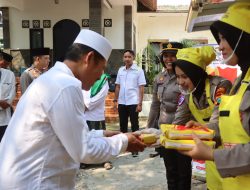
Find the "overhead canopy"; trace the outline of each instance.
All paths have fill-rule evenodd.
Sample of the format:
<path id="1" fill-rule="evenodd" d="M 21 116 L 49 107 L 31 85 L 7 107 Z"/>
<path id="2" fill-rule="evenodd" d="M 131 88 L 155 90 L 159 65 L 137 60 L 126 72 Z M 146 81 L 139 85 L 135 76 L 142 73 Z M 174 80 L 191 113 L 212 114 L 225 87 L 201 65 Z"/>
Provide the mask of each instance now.
<path id="1" fill-rule="evenodd" d="M 226 11 L 229 6 L 235 2 L 235 0 L 192 0 L 190 6 L 185 28 L 187 32 L 189 32 L 200 31 L 209 29 L 210 25 L 215 21 L 221 18 L 221 17 Z"/>
<path id="2" fill-rule="evenodd" d="M 157 7 L 157 0 L 135 0 L 137 1 L 133 0 L 103 0 L 104 5 L 108 8 L 111 8 L 115 6 L 134 6 L 136 2 L 137 3 L 138 9 L 144 11 L 154 11 L 152 12 L 156 11 Z"/>

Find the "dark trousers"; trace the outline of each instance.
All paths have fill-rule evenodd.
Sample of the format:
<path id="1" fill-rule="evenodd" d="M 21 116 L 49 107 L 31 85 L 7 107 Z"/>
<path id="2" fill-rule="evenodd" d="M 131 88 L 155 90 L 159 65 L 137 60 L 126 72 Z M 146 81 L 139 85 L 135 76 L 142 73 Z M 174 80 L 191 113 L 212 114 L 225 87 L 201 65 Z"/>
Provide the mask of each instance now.
<path id="1" fill-rule="evenodd" d="M 0 126 L 0 143 L 2 139 L 2 137 L 3 137 L 5 132 L 7 128 L 7 125 L 3 126 Z"/>
<path id="2" fill-rule="evenodd" d="M 191 181 L 192 173 L 191 158 L 187 156 L 181 154 L 175 150 L 169 149 L 163 149 L 165 150 L 161 150 L 161 154 L 164 160 L 164 162 L 166 169 L 166 174 L 168 185 L 168 190 L 190 190 L 191 188 Z"/>
<path id="3" fill-rule="evenodd" d="M 137 105 L 126 105 L 120 104 L 118 105 L 118 109 L 120 124 L 120 131 L 124 133 L 128 132 L 128 118 L 130 118 L 132 132 L 139 130 L 138 112 L 136 112 L 136 109 Z"/>
<path id="4" fill-rule="evenodd" d="M 97 130 L 101 130 L 99 129 L 106 130 L 106 127 L 105 120 L 102 121 L 87 121 L 87 122 L 89 129 L 90 130 L 94 129 Z"/>

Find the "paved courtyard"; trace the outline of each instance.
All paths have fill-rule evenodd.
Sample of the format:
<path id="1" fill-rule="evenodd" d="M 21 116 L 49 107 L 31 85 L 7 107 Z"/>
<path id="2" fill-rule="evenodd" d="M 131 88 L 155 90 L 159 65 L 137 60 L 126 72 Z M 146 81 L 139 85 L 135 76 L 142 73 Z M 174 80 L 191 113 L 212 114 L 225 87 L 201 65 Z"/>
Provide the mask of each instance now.
<path id="1" fill-rule="evenodd" d="M 146 149 L 144 152 L 139 154 L 136 158 L 132 157 L 130 153 L 126 153 L 121 155 L 112 161 L 114 167 L 110 170 L 106 170 L 101 166 L 95 165 L 90 167 L 86 169 L 81 169 L 77 176 L 77 182 L 76 189 L 79 190 L 167 190 L 167 182 L 165 176 L 165 169 L 163 161 L 159 156 L 154 158 L 149 158 L 149 153 L 154 152 L 154 149 Z M 193 179 L 192 182 L 192 190 L 206 190 L 206 184 L 201 181 Z"/>

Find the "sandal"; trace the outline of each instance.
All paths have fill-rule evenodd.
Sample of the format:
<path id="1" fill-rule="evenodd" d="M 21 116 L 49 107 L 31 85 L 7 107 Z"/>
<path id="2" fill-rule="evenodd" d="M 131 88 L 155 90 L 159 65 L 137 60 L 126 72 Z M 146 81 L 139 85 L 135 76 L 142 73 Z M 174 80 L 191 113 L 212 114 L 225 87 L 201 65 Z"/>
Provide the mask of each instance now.
<path id="1" fill-rule="evenodd" d="M 109 170 L 113 168 L 113 167 L 111 162 L 108 162 L 104 163 L 104 168 L 107 170 Z"/>

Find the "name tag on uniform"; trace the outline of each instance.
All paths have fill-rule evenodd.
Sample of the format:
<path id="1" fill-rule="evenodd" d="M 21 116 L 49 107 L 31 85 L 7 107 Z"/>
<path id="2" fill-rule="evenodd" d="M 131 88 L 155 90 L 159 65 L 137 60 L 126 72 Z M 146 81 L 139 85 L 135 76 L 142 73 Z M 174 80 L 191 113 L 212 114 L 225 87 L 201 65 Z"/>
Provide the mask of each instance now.
<path id="1" fill-rule="evenodd" d="M 185 96 L 181 94 L 179 97 L 178 104 L 178 106 L 181 106 L 185 100 Z"/>
<path id="2" fill-rule="evenodd" d="M 220 111 L 219 114 L 219 116 L 224 117 L 228 117 L 230 115 L 230 111 Z"/>

